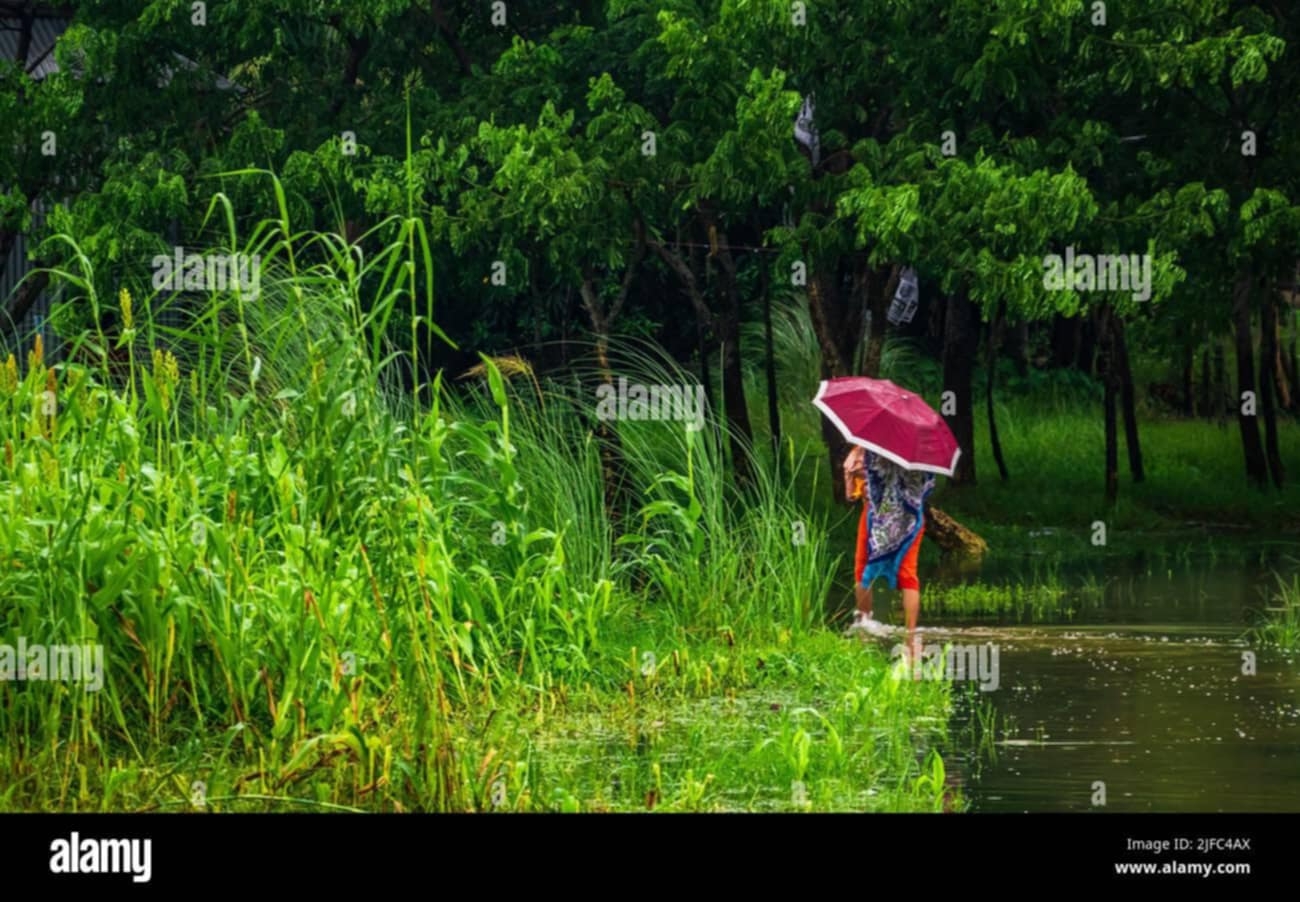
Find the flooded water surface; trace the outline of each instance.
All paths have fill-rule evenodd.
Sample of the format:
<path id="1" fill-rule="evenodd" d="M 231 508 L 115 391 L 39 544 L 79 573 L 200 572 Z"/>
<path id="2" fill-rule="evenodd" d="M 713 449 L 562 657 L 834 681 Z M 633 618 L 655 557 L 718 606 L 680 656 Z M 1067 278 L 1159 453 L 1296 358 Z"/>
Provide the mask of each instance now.
<path id="1" fill-rule="evenodd" d="M 1040 560 L 994 566 L 956 581 L 936 580 L 932 604 L 923 599 L 921 640 L 928 646 L 951 643 L 955 650 L 989 645 L 997 649 L 997 683 L 969 668 L 958 686 L 960 701 L 946 752 L 951 779 L 974 811 L 1290 812 L 1300 810 L 1300 656 L 1256 644 L 1250 634 L 1280 576 L 1289 579 L 1300 570 L 1300 547 L 1277 546 L 1272 550 L 1178 559 L 1110 558 L 1085 565 L 1043 567 Z M 978 721 L 994 724 L 975 742 L 968 727 Z"/>

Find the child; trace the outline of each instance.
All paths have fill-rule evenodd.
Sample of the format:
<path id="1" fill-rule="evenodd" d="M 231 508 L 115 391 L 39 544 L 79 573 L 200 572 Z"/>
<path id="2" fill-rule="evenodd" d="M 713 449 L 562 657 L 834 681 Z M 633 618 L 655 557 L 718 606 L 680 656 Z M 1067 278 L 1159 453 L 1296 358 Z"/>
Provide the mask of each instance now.
<path id="1" fill-rule="evenodd" d="M 917 561 L 924 531 L 924 503 L 935 483 L 935 476 L 929 472 L 907 470 L 880 455 L 855 445 L 844 461 L 846 491 L 850 501 L 863 500 L 862 516 L 859 524 L 855 564 L 855 583 L 856 613 L 848 632 L 861 631 L 874 636 L 888 635 L 890 628 L 874 619 L 872 584 L 878 576 L 884 576 L 891 587 L 901 589 L 909 642 L 913 645 L 919 610 L 920 585 L 917 575 Z"/>

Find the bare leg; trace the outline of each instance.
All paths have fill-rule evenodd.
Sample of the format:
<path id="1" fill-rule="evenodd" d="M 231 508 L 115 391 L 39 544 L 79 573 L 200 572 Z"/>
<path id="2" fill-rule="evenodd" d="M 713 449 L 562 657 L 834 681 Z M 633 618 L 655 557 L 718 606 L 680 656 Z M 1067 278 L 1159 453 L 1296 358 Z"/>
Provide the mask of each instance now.
<path id="1" fill-rule="evenodd" d="M 920 594 L 919 589 L 902 589 L 902 598 L 905 616 L 906 626 L 910 637 L 915 631 L 918 619 Z"/>
<path id="2" fill-rule="evenodd" d="M 917 666 L 920 659 L 921 649 L 916 636 L 916 629 L 918 618 L 920 593 L 918 589 L 902 589 L 902 596 L 907 633 L 907 644 L 909 665 L 918 679 L 920 675 Z"/>
<path id="3" fill-rule="evenodd" d="M 857 610 L 867 615 L 871 615 L 873 611 L 873 590 L 870 588 L 864 588 L 860 584 L 855 587 L 855 597 Z"/>

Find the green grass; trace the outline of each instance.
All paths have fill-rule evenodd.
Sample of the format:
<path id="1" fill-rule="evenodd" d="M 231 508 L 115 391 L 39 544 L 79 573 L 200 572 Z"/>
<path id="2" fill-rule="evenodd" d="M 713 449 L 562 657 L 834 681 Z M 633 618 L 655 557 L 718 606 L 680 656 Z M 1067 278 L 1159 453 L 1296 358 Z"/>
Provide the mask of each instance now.
<path id="1" fill-rule="evenodd" d="M 915 743 L 912 730 L 920 730 L 937 743 L 945 737 L 950 691 L 940 683 L 899 681 L 886 670 L 884 654 L 825 632 L 802 637 L 787 635 L 767 645 L 717 642 L 702 646 L 690 636 L 647 638 L 658 650 L 651 668 L 640 645 L 627 661 L 628 689 L 616 705 L 600 698 L 573 702 L 563 716 L 553 716 L 531 736 L 527 760 L 502 763 L 498 779 L 511 789 L 500 800 L 501 808 L 527 809 L 533 799 L 520 789 L 519 769 L 534 777 L 544 772 L 571 807 L 599 811 L 667 810 L 672 811 L 890 811 L 960 809 L 963 801 L 942 778 L 942 761 Z"/>
<path id="2" fill-rule="evenodd" d="M 57 275 L 97 319 L 68 362 L 49 368 L 38 351 L 0 370 L 0 643 L 99 643 L 106 659 L 103 691 L 37 680 L 0 682 L 0 810 L 127 811 L 758 809 L 789 807 L 798 781 L 812 809 L 934 810 L 944 803 L 943 763 L 929 744 L 943 735 L 949 687 L 889 681 L 886 656 L 828 632 L 821 615 L 833 574 L 826 522 L 808 512 L 796 488 L 814 467 L 792 453 L 780 464 L 759 460 L 755 486 L 735 490 L 716 428 L 694 434 L 673 423 L 618 423 L 631 503 L 620 539 L 604 510 L 600 456 L 589 426 L 594 397 L 568 383 L 506 377 L 488 361 L 481 381 L 451 393 L 439 378 L 416 395 L 401 388 L 401 369 L 419 354 L 415 325 L 433 322 L 433 301 L 420 222 L 393 217 L 365 239 L 374 256 L 355 256 L 331 236 L 294 234 L 276 183 L 280 214 L 239 243 L 231 225 L 225 252 L 260 253 L 264 267 L 258 301 L 214 293 L 186 326 L 164 331 L 154 320 L 154 298 L 99 298 L 86 260 Z M 628 374 L 648 383 L 685 380 L 666 362 L 632 348 Z M 122 336 L 103 335 L 97 318 L 109 305 L 132 307 Z M 125 367 L 112 362 L 110 344 L 124 351 Z M 611 760 L 624 791 L 610 789 Z"/>
<path id="3" fill-rule="evenodd" d="M 1068 607 L 1069 593 L 1065 587 L 1055 583 L 1002 585 L 974 583 L 951 584 L 931 584 L 926 591 L 926 604 L 935 616 L 946 614 L 967 617 L 996 616 L 1010 615 L 1019 620 L 1039 620 L 1063 610 L 1068 618 L 1074 612 Z"/>
<path id="4" fill-rule="evenodd" d="M 1112 530 L 1142 532 L 1196 528 L 1215 530 L 1243 525 L 1263 532 L 1295 527 L 1300 506 L 1300 483 L 1292 479 L 1281 491 L 1262 491 L 1246 488 L 1239 433 L 1234 424 L 1222 427 L 1213 422 L 1154 418 L 1139 422 L 1146 477 L 1142 483 L 1133 483 L 1128 473 L 1126 452 L 1121 443 L 1119 504 L 1111 511 L 1102 503 L 1102 459 L 1105 439 L 1097 405 L 1050 407 L 1032 399 L 1014 398 L 999 407 L 999 431 L 1011 479 L 1001 482 L 987 442 L 986 420 L 981 419 L 976 436 L 979 492 L 951 492 L 951 508 L 975 522 L 1004 523 L 1012 519 L 1026 527 L 1066 527 L 1090 541 L 1093 521 L 1105 521 Z M 1294 474 L 1300 464 L 1300 430 L 1283 423 L 1279 431 L 1281 454 Z"/>
<path id="5" fill-rule="evenodd" d="M 1273 604 L 1264 611 L 1259 623 L 1251 630 L 1251 637 L 1257 643 L 1294 652 L 1300 648 L 1300 576 L 1293 576 L 1289 582 L 1279 577 Z"/>

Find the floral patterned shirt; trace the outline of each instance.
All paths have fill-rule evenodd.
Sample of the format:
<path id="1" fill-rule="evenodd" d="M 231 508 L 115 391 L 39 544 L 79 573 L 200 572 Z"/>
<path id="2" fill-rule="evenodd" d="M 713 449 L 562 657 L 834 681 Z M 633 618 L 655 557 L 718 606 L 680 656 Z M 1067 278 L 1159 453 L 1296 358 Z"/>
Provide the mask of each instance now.
<path id="1" fill-rule="evenodd" d="M 880 455 L 868 453 L 866 457 L 867 484 L 870 502 L 868 561 L 874 560 L 891 555 L 907 544 L 923 523 L 923 504 L 935 484 L 935 477 L 932 473 L 905 469 Z"/>

